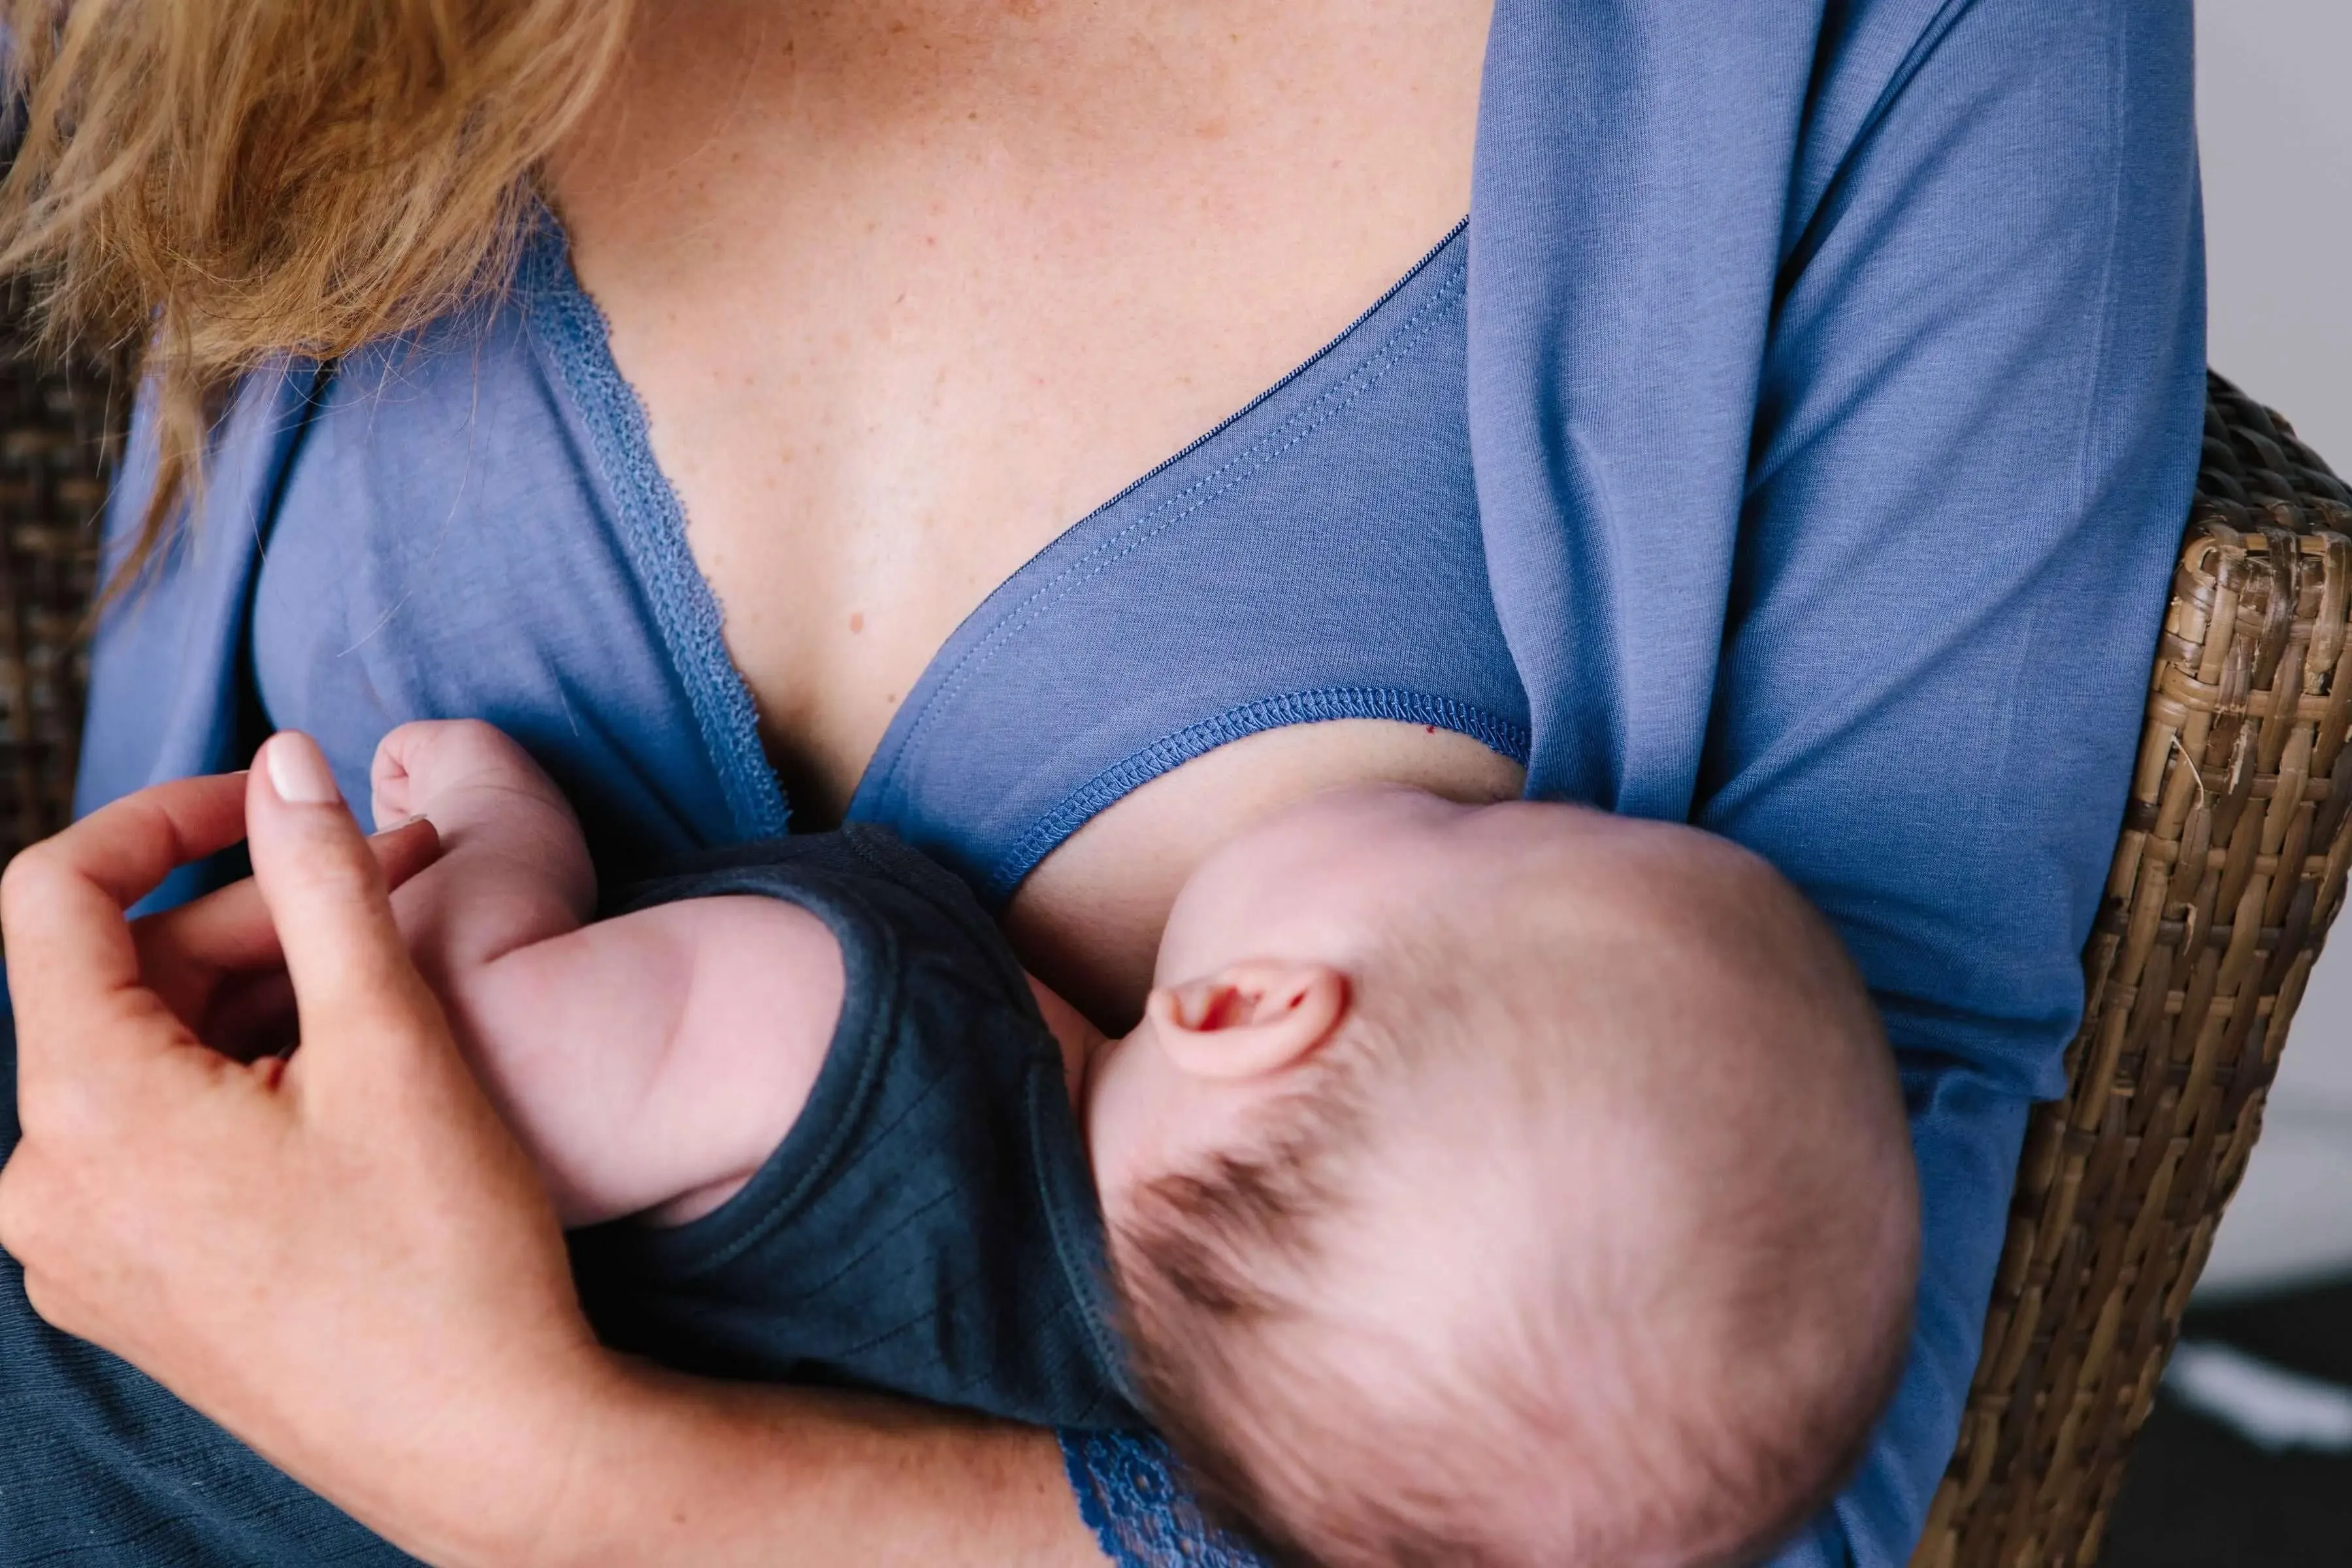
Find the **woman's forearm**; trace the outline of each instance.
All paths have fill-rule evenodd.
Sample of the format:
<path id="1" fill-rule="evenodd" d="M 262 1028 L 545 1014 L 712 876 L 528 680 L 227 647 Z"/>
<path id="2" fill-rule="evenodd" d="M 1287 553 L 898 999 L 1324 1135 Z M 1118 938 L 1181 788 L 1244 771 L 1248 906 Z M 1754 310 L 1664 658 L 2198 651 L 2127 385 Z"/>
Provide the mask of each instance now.
<path id="1" fill-rule="evenodd" d="M 469 1544 L 448 1568 L 600 1568 L 605 1564 L 688 1563 L 701 1565 L 793 1563 L 806 1568 L 1034 1564 L 1045 1568 L 1101 1568 L 1104 1559 L 1078 1514 L 1053 1434 L 937 1409 L 839 1392 L 713 1383 L 625 1361 L 562 1461 L 569 1470 L 542 1521 L 501 1521 L 535 1538 L 523 1556 L 507 1529 Z"/>

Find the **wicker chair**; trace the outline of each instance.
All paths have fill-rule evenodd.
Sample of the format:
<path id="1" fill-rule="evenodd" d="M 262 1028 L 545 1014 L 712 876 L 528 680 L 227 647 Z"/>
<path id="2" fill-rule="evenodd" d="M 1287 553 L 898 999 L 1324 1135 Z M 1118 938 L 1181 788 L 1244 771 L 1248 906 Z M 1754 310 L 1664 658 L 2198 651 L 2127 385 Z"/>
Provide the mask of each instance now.
<path id="1" fill-rule="evenodd" d="M 0 289 L 0 863 L 26 843 L 60 827 L 69 813 L 87 676 L 83 632 L 95 574 L 95 522 L 120 448 L 125 411 L 120 401 L 122 378 L 92 363 L 61 367 L 39 361 L 27 339 L 29 319 L 23 283 Z"/>
<path id="2" fill-rule="evenodd" d="M 2067 1054 L 2068 1095 L 2033 1115 L 1964 1426 L 1913 1568 L 2094 1563 L 2133 1437 L 2147 1416 L 2189 1293 L 2260 1130 L 2264 1096 L 2326 930 L 2344 901 L 2352 834 L 2352 495 L 2281 419 L 2217 376 L 2210 378 L 2202 468 L 2153 671 L 2141 748 L 2105 901 L 2084 954 L 2087 1014 Z"/>
<path id="3" fill-rule="evenodd" d="M 2202 471 L 2151 685 L 2144 742 L 2105 905 L 2084 956 L 2090 1008 L 2067 1058 L 2070 1095 L 2034 1116 L 1966 1424 L 1914 1568 L 2093 1563 L 2108 1509 L 2219 1218 L 2259 1130 L 2262 1101 L 2322 937 L 2343 900 L 2352 846 L 2352 496 L 2278 417 L 2213 378 Z M 93 521 L 121 445 L 121 379 L 94 365 L 44 371 L 27 354 L 13 298 L 0 324 L 0 859 L 67 819 L 86 666 L 79 647 L 93 577 Z"/>

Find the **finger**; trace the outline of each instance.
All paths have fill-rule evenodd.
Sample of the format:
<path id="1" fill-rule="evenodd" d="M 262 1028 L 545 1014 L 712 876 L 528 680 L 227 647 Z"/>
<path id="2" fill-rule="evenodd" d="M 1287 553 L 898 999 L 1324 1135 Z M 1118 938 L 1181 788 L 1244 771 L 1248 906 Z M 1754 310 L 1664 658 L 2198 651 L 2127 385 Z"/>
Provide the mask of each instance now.
<path id="1" fill-rule="evenodd" d="M 346 807 L 316 743 L 296 731 L 281 731 L 264 745 L 250 775 L 247 803 L 248 845 L 257 883 L 281 945 L 306 1042 L 360 1034 L 404 1033 L 400 1027 L 435 1016 L 435 1005 L 415 969 L 393 918 L 384 875 Z M 332 1064 L 313 1061 L 312 1075 Z"/>
<path id="2" fill-rule="evenodd" d="M 132 929 L 147 970 L 190 965 L 211 971 L 238 972 L 276 966 L 283 960 L 278 937 L 257 883 L 246 879 L 183 906 L 139 920 Z M 439 837 L 429 821 L 418 818 L 367 839 L 388 889 L 394 889 L 433 862 L 440 853 Z"/>
<path id="3" fill-rule="evenodd" d="M 368 841 L 383 874 L 388 890 L 395 890 L 438 858 L 442 847 L 437 830 L 429 819 L 420 816 L 373 835 Z"/>
<path id="4" fill-rule="evenodd" d="M 139 961 L 123 910 L 180 865 L 227 847 L 241 836 L 241 775 L 216 775 L 161 784 L 117 801 L 16 856 L 0 879 L 0 946 L 5 946 L 14 1009 L 27 1026 L 20 1031 L 20 1059 L 35 1058 L 50 1045 L 73 1039 L 79 1031 L 44 1026 L 58 1013 L 83 1016 L 94 1001 L 140 984 Z"/>
<path id="5" fill-rule="evenodd" d="M 9 865 L 13 876 L 70 877 L 91 884 L 123 909 L 150 892 L 175 868 L 226 848 L 244 836 L 244 773 L 228 773 L 184 779 L 158 784 L 110 803 L 17 856 Z"/>
<path id="6" fill-rule="evenodd" d="M 221 988 L 269 971 L 283 981 L 281 946 L 257 887 L 248 878 L 186 904 L 132 922 L 142 979 L 215 1050 L 226 1049 L 214 1020 L 221 1016 Z M 421 818 L 369 840 L 390 886 L 396 888 L 438 856 L 438 835 Z M 286 1030 L 291 1030 L 291 991 L 286 990 Z M 255 1053 L 226 1049 L 226 1053 L 247 1060 Z"/>
<path id="7" fill-rule="evenodd" d="M 380 740 L 371 764 L 370 781 L 371 792 L 370 808 L 372 819 L 381 825 L 388 811 L 401 812 L 401 806 L 392 797 L 405 799 L 409 752 L 440 725 L 435 721 L 416 721 L 395 727 Z"/>

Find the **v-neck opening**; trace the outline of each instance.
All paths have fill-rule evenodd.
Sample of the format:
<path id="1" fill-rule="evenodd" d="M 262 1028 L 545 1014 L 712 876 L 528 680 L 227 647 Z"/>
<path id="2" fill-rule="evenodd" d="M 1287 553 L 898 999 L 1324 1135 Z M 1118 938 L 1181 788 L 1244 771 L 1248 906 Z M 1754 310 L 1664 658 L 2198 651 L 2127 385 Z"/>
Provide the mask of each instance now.
<path id="1" fill-rule="evenodd" d="M 780 837 L 790 827 L 790 805 L 761 737 L 756 700 L 724 641 L 724 609 L 691 550 L 683 504 L 654 452 L 646 406 L 612 353 L 609 321 L 576 275 L 561 220 L 542 207 L 516 277 L 534 329 L 575 408 L 614 511 L 621 542 L 689 702 L 740 841 Z M 1141 489 L 1204 453 L 1367 329 L 1452 250 L 1467 243 L 1465 217 L 1338 333 L 1247 402 L 1060 531 L 962 617 L 934 651 L 862 768 L 842 816 L 852 821 L 885 789 L 934 700 L 974 655 L 975 632 L 997 621 L 1041 563 L 1064 552 Z"/>
<path id="2" fill-rule="evenodd" d="M 722 606 L 689 548 L 682 504 L 654 455 L 644 405 L 611 353 L 608 321 L 572 271 L 567 237 L 552 213 L 541 208 L 518 271 L 517 283 L 533 333 L 552 363 L 581 423 L 613 509 L 623 549 L 682 686 L 728 805 L 737 842 L 782 837 L 789 829 L 789 805 L 760 736 L 756 703 L 724 640 Z"/>

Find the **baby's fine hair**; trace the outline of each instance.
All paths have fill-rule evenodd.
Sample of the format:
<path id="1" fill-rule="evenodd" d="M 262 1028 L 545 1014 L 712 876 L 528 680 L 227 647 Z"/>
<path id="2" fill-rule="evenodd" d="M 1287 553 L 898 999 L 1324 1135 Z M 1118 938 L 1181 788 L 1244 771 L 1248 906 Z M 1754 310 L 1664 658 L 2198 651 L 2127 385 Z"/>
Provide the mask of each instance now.
<path id="1" fill-rule="evenodd" d="M 1147 1185 L 1112 1239 L 1130 1357 L 1143 1399 L 1212 1517 L 1238 1528 L 1277 1563 L 1339 1568 L 1544 1568 L 1753 1563 L 1825 1506 L 1859 1459 L 1903 1363 L 1916 1208 L 1891 1068 L 1862 1068 L 1859 1156 L 1841 1155 L 1821 1128 L 1740 1109 L 1736 1063 L 1690 1095 L 1610 1067 L 1606 1053 L 1648 1049 L 1658 1029 L 1615 1027 L 1625 993 L 1543 980 L 1564 966 L 1540 932 L 1433 914 L 1360 966 L 1349 1021 L 1232 1150 Z M 1743 954 L 1699 935 L 1689 956 L 1711 969 L 1786 968 L 1791 941 L 1826 968 L 1757 1005 L 1857 1036 L 1858 1061 L 1885 1049 L 1865 997 L 1825 923 L 1758 861 L 1768 886 L 1729 891 L 1760 902 L 1749 914 L 1804 928 Z M 1850 1190 L 1891 1149 L 1890 1198 L 1914 1230 L 1890 1245 Z M 1632 1170 L 1632 1227 L 1590 1224 L 1621 1167 Z M 1427 1246 L 1381 1248 L 1401 1194 Z M 1660 1188 L 1639 1173 L 1656 1149 L 1673 1173 Z M 1656 1194 L 1668 1221 L 1643 1225 L 1642 1197 Z M 1694 1139 L 1738 1145 L 1681 1157 Z M 1748 1180 L 1686 1179 L 1731 1165 Z"/>

